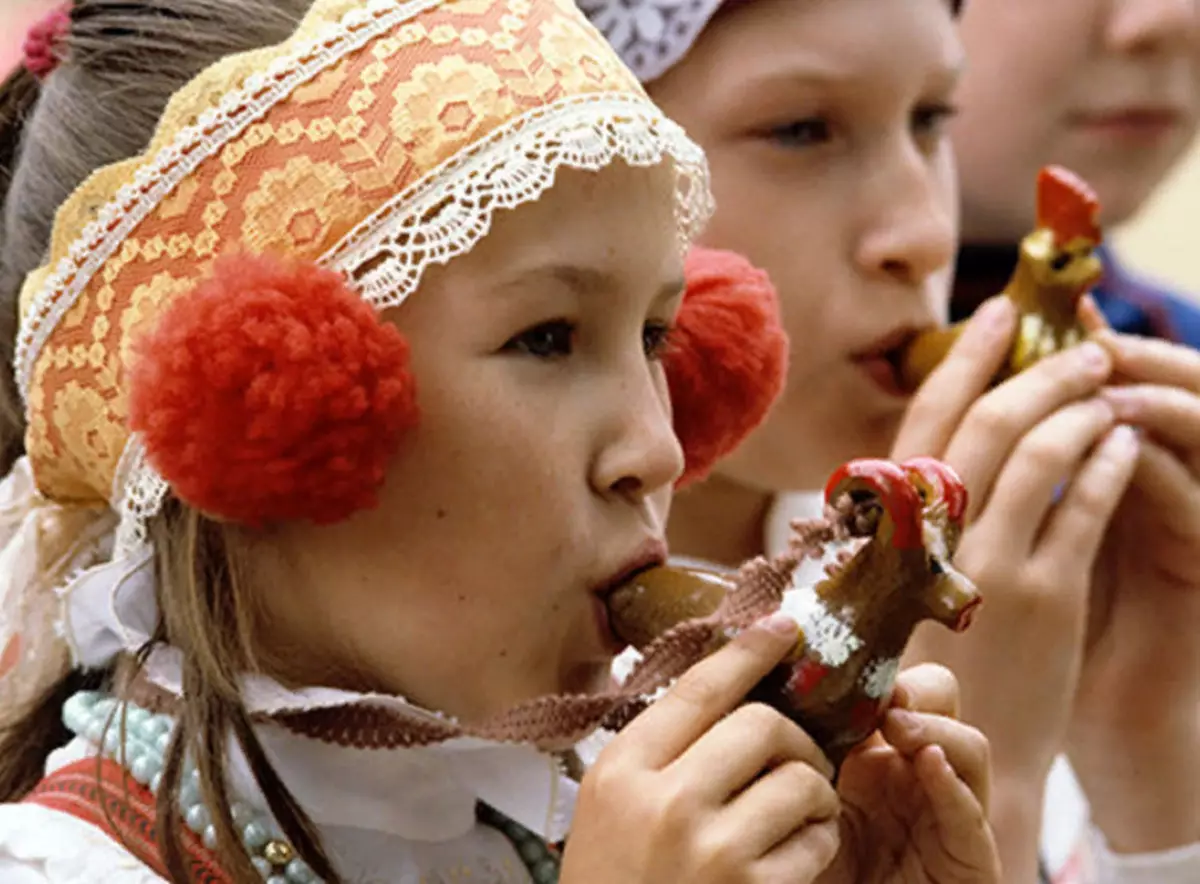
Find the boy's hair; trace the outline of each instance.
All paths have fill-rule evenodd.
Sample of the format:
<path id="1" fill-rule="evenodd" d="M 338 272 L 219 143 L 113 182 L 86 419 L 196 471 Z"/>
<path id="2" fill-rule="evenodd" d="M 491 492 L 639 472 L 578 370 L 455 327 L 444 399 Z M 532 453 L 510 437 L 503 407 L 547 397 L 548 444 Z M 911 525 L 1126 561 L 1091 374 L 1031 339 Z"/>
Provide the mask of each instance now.
<path id="1" fill-rule="evenodd" d="M 290 37 L 312 0 L 77 0 L 71 11 L 72 25 L 55 49 L 64 61 L 43 83 L 21 68 L 0 87 L 0 195 L 4 206 L 0 232 L 0 479 L 23 453 L 24 417 L 12 370 L 20 290 L 24 278 L 45 261 L 57 208 L 96 170 L 144 151 L 171 96 L 221 57 L 278 43 Z M 207 749 L 195 759 L 207 793 L 226 805 L 225 738 L 232 731 L 237 737 L 285 835 L 325 881 L 338 881 L 307 819 L 272 770 L 252 732 L 238 694 L 235 674 L 252 666 L 249 637 L 253 615 L 246 594 L 238 591 L 243 558 L 235 530 L 220 526 L 174 502 L 151 524 L 159 574 L 162 637 L 185 651 L 184 705 L 159 794 L 159 838 L 173 882 L 189 882 L 180 843 L 182 824 L 174 797 L 182 770 L 182 747 L 188 740 Z M 20 800 L 39 781 L 49 753 L 67 743 L 71 736 L 60 720 L 63 702 L 74 692 L 113 683 L 114 673 L 73 673 L 46 694 L 24 720 L 0 734 L 0 801 Z M 237 880 L 257 880 L 258 876 L 222 813 L 214 814 L 223 866 Z"/>

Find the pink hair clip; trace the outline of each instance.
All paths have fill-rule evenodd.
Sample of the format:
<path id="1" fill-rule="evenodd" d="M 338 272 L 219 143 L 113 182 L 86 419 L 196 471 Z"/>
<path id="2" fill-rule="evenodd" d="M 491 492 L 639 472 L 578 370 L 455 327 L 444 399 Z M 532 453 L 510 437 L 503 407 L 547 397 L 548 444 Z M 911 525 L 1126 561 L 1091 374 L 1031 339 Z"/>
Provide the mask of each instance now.
<path id="1" fill-rule="evenodd" d="M 23 44 L 23 63 L 25 68 L 39 80 L 44 80 L 56 69 L 60 61 L 57 52 L 59 44 L 69 31 L 71 24 L 70 10 L 72 5 L 68 2 L 54 9 L 30 29 Z"/>

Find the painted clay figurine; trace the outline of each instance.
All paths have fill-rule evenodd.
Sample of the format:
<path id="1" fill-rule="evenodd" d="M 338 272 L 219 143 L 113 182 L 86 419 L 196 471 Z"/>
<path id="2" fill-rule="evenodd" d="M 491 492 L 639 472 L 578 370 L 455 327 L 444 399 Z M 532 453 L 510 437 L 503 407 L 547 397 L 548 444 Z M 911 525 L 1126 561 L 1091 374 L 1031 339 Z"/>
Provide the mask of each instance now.
<path id="1" fill-rule="evenodd" d="M 1020 327 L 1009 359 L 993 383 L 998 383 L 1034 364 L 1040 359 L 1083 341 L 1087 333 L 1077 317 L 1079 300 L 1099 282 L 1103 271 L 1096 250 L 1103 240 L 1097 218 L 1100 207 L 1096 193 L 1080 178 L 1062 167 L 1050 166 L 1040 172 L 1037 187 L 1037 227 L 1020 244 L 1017 267 L 1003 291 L 1017 306 Z M 963 330 L 962 322 L 922 333 L 903 348 L 895 362 L 900 386 L 914 391 L 940 363 Z"/>
<path id="2" fill-rule="evenodd" d="M 820 555 L 828 542 L 839 540 L 859 545 L 827 568 L 827 577 L 812 587 L 790 586 L 798 557 L 779 577 L 784 586 L 781 607 L 801 624 L 795 654 L 759 685 L 748 699 L 768 703 L 801 724 L 837 765 L 851 749 L 876 731 L 889 702 L 901 654 L 918 622 L 933 619 L 958 632 L 967 627 L 980 598 L 973 584 L 953 567 L 951 560 L 961 534 L 966 506 L 966 490 L 950 468 L 928 457 L 899 464 L 874 459 L 851 461 L 834 473 L 824 496 L 841 514 L 834 522 L 827 521 L 815 546 L 801 531 L 797 540 L 810 542 L 807 555 Z M 735 580 L 716 573 L 665 566 L 648 571 L 614 593 L 609 600 L 610 621 L 617 635 L 640 649 L 682 622 L 713 615 L 736 586 Z M 786 567 L 758 559 L 757 568 Z"/>

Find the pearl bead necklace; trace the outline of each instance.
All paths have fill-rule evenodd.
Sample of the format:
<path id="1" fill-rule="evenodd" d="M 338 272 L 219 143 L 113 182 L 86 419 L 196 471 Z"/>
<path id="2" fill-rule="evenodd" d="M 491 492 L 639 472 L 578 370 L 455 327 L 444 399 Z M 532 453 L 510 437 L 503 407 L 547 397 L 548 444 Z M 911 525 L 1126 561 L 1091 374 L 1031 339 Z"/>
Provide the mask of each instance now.
<path id="1" fill-rule="evenodd" d="M 80 692 L 64 703 L 63 722 L 70 731 L 96 745 L 104 756 L 126 768 L 135 781 L 156 794 L 161 786 L 165 755 L 177 725 L 168 715 L 156 715 L 131 703 L 124 704 L 125 734 L 122 742 L 118 700 L 99 692 Z M 325 884 L 302 859 L 271 820 L 238 801 L 231 806 L 232 818 L 251 861 L 267 884 Z M 557 884 L 559 876 L 559 857 L 540 837 L 487 807 L 480 812 L 481 821 L 499 830 L 513 845 L 536 884 Z M 183 822 L 200 837 L 206 848 L 214 850 L 218 842 L 212 815 L 202 802 L 199 772 L 186 759 L 178 799 Z"/>

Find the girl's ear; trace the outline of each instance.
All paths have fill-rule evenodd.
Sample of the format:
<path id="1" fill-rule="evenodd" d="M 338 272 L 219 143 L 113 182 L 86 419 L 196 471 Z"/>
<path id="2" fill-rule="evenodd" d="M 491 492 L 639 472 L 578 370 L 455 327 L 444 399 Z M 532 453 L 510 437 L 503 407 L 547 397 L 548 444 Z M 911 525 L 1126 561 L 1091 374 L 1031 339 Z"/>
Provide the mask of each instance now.
<path id="1" fill-rule="evenodd" d="M 415 383 L 409 371 L 409 347 L 397 328 L 383 321 L 340 275 L 311 264 L 261 256 L 235 256 L 218 260 L 208 278 L 170 305 L 153 330 L 136 344 L 131 367 L 130 424 L 141 435 L 148 459 L 180 499 L 215 519 L 254 526 L 283 521 L 336 522 L 375 504 L 389 463 L 404 434 L 418 423 Z"/>
<path id="2" fill-rule="evenodd" d="M 666 371 L 669 383 L 676 432 L 685 453 L 685 471 L 678 483 L 678 488 L 704 478 L 719 460 L 734 450 L 750 432 L 762 422 L 783 388 L 788 367 L 789 343 L 781 321 L 777 292 L 766 274 L 738 254 L 695 247 L 688 256 L 685 271 L 687 287 L 677 321 L 674 340 L 666 358 Z"/>

